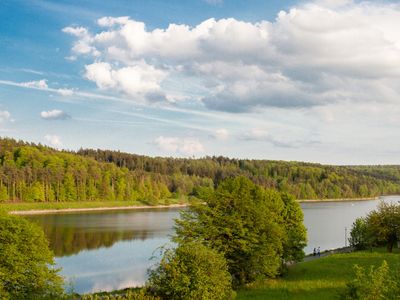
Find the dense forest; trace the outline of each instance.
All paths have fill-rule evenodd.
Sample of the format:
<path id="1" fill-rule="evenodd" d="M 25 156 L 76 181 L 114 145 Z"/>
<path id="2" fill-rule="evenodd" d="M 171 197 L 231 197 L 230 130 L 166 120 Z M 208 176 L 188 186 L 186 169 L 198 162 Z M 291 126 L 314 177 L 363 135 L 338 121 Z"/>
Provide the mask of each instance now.
<path id="1" fill-rule="evenodd" d="M 53 202 L 80 201 L 110 201 L 114 200 L 139 201 L 149 204 L 168 203 L 168 199 L 186 199 L 191 196 L 197 196 L 207 189 L 214 189 L 223 179 L 234 176 L 245 176 L 261 186 L 291 193 L 299 199 L 316 199 L 364 197 L 400 193 L 400 166 L 332 166 L 308 163 L 261 160 L 234 159 L 223 157 L 207 157 L 196 159 L 152 157 L 124 153 L 117 151 L 82 149 L 76 152 L 68 151 L 59 151 L 48 147 L 7 138 L 0 138 L 0 201 Z"/>

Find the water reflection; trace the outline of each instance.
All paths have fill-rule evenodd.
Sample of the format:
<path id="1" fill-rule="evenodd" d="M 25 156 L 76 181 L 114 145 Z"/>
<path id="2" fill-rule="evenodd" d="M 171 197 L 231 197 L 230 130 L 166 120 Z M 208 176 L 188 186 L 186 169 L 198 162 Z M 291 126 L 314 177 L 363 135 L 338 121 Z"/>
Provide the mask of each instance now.
<path id="1" fill-rule="evenodd" d="M 165 238 L 170 233 L 172 233 L 173 219 L 178 217 L 178 211 L 175 209 L 154 209 L 152 210 L 135 210 L 80 213 L 57 214 L 47 215 L 36 215 L 28 217 L 33 221 L 40 224 L 49 240 L 52 249 L 57 257 L 67 256 L 78 253 L 83 250 L 91 250 L 111 247 L 117 242 L 121 241 L 140 240 L 142 241 L 157 238 Z"/>

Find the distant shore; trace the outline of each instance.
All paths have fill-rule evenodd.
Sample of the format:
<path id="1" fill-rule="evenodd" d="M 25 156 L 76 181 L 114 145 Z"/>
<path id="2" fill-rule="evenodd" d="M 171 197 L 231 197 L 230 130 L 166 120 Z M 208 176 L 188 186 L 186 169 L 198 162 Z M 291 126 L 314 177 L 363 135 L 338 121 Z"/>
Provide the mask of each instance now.
<path id="1" fill-rule="evenodd" d="M 19 215 L 29 215 L 50 214 L 63 213 L 76 212 L 99 211 L 117 210 L 136 209 L 151 209 L 174 208 L 183 208 L 190 205 L 187 203 L 174 203 L 167 205 L 145 205 L 140 203 L 136 204 L 126 205 L 126 203 L 114 203 L 100 202 L 92 203 L 82 202 L 84 203 L 75 202 L 70 204 L 74 207 L 65 207 L 67 203 L 52 203 L 52 205 L 62 204 L 57 207 L 52 206 L 48 207 L 33 207 L 32 203 L 29 203 L 29 207 L 21 207 L 17 208 L 12 205 L 8 205 L 7 210 L 10 214 Z M 366 197 L 364 198 L 351 198 L 329 199 L 305 199 L 295 200 L 299 203 L 312 203 L 335 202 L 367 201 L 376 200 L 382 197 Z"/>
<path id="2" fill-rule="evenodd" d="M 147 209 L 151 209 L 174 208 L 183 208 L 188 206 L 188 204 L 173 204 L 169 205 L 156 205 L 152 206 L 148 205 L 141 205 L 125 206 L 107 207 L 85 208 L 74 208 L 52 209 L 36 209 L 30 210 L 10 211 L 9 214 L 20 215 L 26 215 L 45 214 L 49 214 L 75 212 L 99 211 L 120 210 L 124 210 Z"/>
<path id="3" fill-rule="evenodd" d="M 377 200 L 381 197 L 379 196 L 375 197 L 371 197 L 355 198 L 342 198 L 324 199 L 301 199 L 297 200 L 297 202 L 302 203 L 310 203 L 329 202 L 343 202 L 350 201 L 348 202 L 355 201 L 366 201 Z"/>

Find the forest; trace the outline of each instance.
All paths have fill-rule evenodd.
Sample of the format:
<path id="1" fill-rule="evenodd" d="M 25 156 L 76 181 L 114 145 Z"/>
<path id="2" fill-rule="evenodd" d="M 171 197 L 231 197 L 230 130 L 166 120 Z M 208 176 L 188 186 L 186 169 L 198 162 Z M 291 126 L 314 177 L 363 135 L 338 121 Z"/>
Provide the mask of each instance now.
<path id="1" fill-rule="evenodd" d="M 168 204 L 169 199 L 181 199 L 185 201 L 191 197 L 197 197 L 208 190 L 214 190 L 225 177 L 244 176 L 260 186 L 292 194 L 298 199 L 322 199 L 368 197 L 400 193 L 400 166 L 336 166 L 311 163 L 227 158 L 220 156 L 216 157 L 190 158 L 152 157 L 107 150 L 81 149 L 77 151 L 61 151 L 39 144 L 35 144 L 8 138 L 0 138 L 0 202 L 57 202 L 80 201 L 139 201 L 151 205 L 162 203 Z"/>

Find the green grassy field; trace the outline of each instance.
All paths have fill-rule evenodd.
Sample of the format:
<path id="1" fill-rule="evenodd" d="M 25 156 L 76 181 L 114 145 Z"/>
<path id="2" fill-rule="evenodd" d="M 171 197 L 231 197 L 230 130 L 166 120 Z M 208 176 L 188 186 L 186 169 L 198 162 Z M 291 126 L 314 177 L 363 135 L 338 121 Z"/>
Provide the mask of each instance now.
<path id="1" fill-rule="evenodd" d="M 86 202 L 62 202 L 28 203 L 19 202 L 15 203 L 0 203 L 0 210 L 9 211 L 17 211 L 40 210 L 55 210 L 64 209 L 87 208 L 114 207 L 135 206 L 142 206 L 147 205 L 150 207 L 155 206 L 143 201 L 88 201 Z M 188 203 L 188 199 L 167 199 L 158 201 L 156 205 L 162 205 L 181 204 Z"/>
<path id="2" fill-rule="evenodd" d="M 385 259 L 391 267 L 400 267 L 400 254 L 398 249 L 392 254 L 386 253 L 384 249 L 379 249 L 372 252 L 368 251 L 343 254 L 337 254 L 306 262 L 300 263 L 291 267 L 287 275 L 282 278 L 258 283 L 251 286 L 238 292 L 238 300 L 250 299 L 254 300 L 261 299 L 272 299 L 276 300 L 285 299 L 313 299 L 318 300 L 339 299 L 338 295 L 345 287 L 347 282 L 354 277 L 353 266 L 355 264 L 362 266 L 369 266 L 371 265 L 380 266 Z"/>

